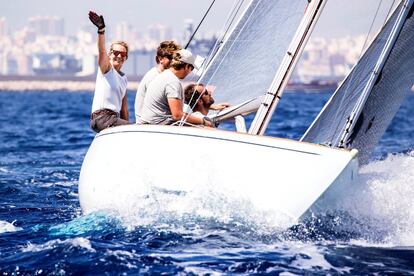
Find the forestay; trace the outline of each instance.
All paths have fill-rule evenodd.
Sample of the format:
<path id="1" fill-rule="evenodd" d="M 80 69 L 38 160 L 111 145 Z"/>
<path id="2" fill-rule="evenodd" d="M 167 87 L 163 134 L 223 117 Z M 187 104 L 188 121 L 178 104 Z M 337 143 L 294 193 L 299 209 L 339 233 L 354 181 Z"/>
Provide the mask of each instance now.
<path id="1" fill-rule="evenodd" d="M 414 29 L 412 0 L 408 1 L 402 1 L 381 31 L 364 54 L 360 61 L 337 90 L 302 138 L 303 141 L 358 149 L 359 153 L 359 160 L 361 164 L 367 163 L 370 155 L 382 135 L 385 131 L 414 82 Z M 356 114 L 355 118 L 351 118 L 351 114 Z"/>
<path id="2" fill-rule="evenodd" d="M 216 87 L 214 98 L 219 102 L 229 102 L 233 104 L 237 104 L 265 94 L 283 58 L 304 14 L 308 1 L 304 0 L 293 1 L 289 0 L 252 0 L 241 18 L 230 35 L 224 42 L 219 50 L 200 79 L 201 83 L 212 85 Z"/>

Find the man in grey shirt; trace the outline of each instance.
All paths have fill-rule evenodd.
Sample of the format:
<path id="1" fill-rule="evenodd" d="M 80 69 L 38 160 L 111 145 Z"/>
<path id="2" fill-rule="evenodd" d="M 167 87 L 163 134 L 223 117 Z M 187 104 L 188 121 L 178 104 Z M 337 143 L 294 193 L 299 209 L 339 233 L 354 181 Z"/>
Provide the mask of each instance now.
<path id="1" fill-rule="evenodd" d="M 146 93 L 149 83 L 165 70 L 169 68 L 174 52 L 183 48 L 174 41 L 164 41 L 160 43 L 157 49 L 157 53 L 155 59 L 157 64 L 150 70 L 145 74 L 138 87 L 135 99 L 135 113 L 136 123 L 142 123 L 141 119 L 141 115 L 145 97 Z"/>
<path id="2" fill-rule="evenodd" d="M 171 62 L 171 67 L 160 74 L 149 84 L 145 98 L 141 116 L 142 123 L 147 124 L 171 124 L 184 118 L 183 107 L 183 103 L 184 95 L 182 86 L 180 80 L 185 78 L 195 67 L 195 59 L 190 51 L 183 49 L 175 53 Z M 195 116 L 190 115 L 186 117 L 186 121 L 192 124 L 201 124 L 207 126 L 212 127 L 213 123 L 205 117 L 200 118 Z"/>

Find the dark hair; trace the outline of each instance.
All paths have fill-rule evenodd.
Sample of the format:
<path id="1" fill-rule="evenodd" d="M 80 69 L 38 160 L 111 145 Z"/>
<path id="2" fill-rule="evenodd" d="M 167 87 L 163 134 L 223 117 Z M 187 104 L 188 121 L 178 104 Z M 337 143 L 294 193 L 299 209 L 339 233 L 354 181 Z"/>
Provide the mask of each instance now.
<path id="1" fill-rule="evenodd" d="M 189 105 L 193 111 L 198 101 L 201 97 L 201 93 L 196 90 L 196 86 L 200 86 L 204 87 L 204 85 L 203 84 L 199 84 L 194 83 L 187 85 L 184 90 L 184 100 L 187 105 Z"/>
<path id="2" fill-rule="evenodd" d="M 182 47 L 174 41 L 172 40 L 169 40 L 161 42 L 157 49 L 157 53 L 155 58 L 157 65 L 160 61 L 160 58 L 166 57 L 172 59 L 173 57 L 174 52 L 182 49 Z"/>

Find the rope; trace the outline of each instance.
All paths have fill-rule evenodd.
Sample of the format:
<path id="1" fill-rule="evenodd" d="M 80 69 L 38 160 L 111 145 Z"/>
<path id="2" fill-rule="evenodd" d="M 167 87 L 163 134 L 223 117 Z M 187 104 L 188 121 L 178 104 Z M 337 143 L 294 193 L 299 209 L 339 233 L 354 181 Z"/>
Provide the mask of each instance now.
<path id="1" fill-rule="evenodd" d="M 201 25 L 209 12 L 215 2 L 215 0 L 213 0 L 208 9 L 205 13 L 203 17 L 199 23 L 197 27 L 191 36 L 189 40 L 184 48 L 187 49 L 187 48 L 191 42 Z"/>
<path id="2" fill-rule="evenodd" d="M 222 29 L 225 30 L 222 34 L 220 38 L 218 38 L 213 46 L 210 51 L 210 53 L 206 59 L 205 59 L 201 65 L 199 70 L 198 70 L 201 76 L 204 74 L 204 71 L 209 65 L 220 48 L 223 42 L 225 36 L 226 36 L 232 25 L 234 20 L 239 12 L 240 9 L 242 5 L 245 0 L 236 0 L 233 5 L 233 6 L 230 11 L 230 12 L 227 16 L 227 20 Z M 198 85 L 200 79 L 200 77 L 197 82 Z M 205 84 L 208 85 L 208 83 Z"/>
<path id="3" fill-rule="evenodd" d="M 209 56 L 208 63 L 206 64 L 206 68 L 210 63 L 211 61 L 213 56 L 217 53 L 221 46 L 225 38 L 231 27 L 245 0 L 238 0 L 238 2 L 236 1 L 228 16 L 228 18 L 224 26 L 225 31 L 222 34 L 220 39 L 217 39 L 215 45 L 213 46 Z"/>
<path id="4" fill-rule="evenodd" d="M 211 61 L 223 42 L 224 38 L 227 34 L 242 6 L 245 0 L 236 0 L 233 5 L 227 17 L 227 20 L 222 29 L 226 30 L 222 33 L 221 38 L 216 40 L 215 45 L 213 46 L 208 58 L 203 61 L 203 64 L 199 67 L 202 68 L 207 68 L 208 65 Z M 179 126 L 182 126 L 187 119 L 190 114 L 188 113 L 187 115 L 183 115 L 179 124 Z M 200 83 L 200 78 L 199 78 L 196 83 L 195 87 L 197 87 Z M 197 29 L 194 33 L 197 31 L 202 21 L 203 21 L 205 17 L 205 15 L 197 28 Z M 186 47 L 189 45 L 194 35 L 193 35 L 190 40 L 187 44 Z M 190 101 L 190 103 L 193 98 L 195 94 L 194 92 L 191 97 Z M 201 93 L 196 102 L 196 104 L 201 97 L 202 95 Z M 189 104 L 190 109 L 192 110 L 195 106 L 196 105 L 190 106 Z M 206 14 L 207 14 L 214 2 L 213 0 L 213 2 L 208 10 Z M 207 61 L 209 62 L 205 65 L 206 60 Z M 207 84 L 206 82 L 205 87 L 207 87 L 208 83 Z"/>

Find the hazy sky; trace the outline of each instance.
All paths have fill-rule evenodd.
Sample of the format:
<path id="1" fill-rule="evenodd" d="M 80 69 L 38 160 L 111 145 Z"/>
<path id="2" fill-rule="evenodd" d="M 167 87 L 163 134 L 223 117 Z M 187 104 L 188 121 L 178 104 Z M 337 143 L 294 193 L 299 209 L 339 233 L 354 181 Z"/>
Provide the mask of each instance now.
<path id="1" fill-rule="evenodd" d="M 143 30 L 150 24 L 158 22 L 169 26 L 176 32 L 182 30 L 184 20 L 191 17 L 196 24 L 202 17 L 212 0 L 81 0 L 1 0 L 0 17 L 5 17 L 10 29 L 17 30 L 26 25 L 29 17 L 37 15 L 45 16 L 56 15 L 65 18 L 65 29 L 67 34 L 74 34 L 81 26 L 89 23 L 87 16 L 89 9 L 104 15 L 107 26 L 114 26 L 117 22 L 126 21 L 136 28 Z M 328 37 L 361 34 L 366 33 L 372 20 L 379 3 L 382 2 L 380 12 L 381 23 L 393 0 L 329 0 L 315 31 L 316 34 Z M 221 29 L 230 10 L 236 0 L 216 0 L 210 16 L 206 21 L 205 28 L 211 31 L 217 31 Z M 289 0 L 293 1 L 308 1 L 306 0 Z"/>

